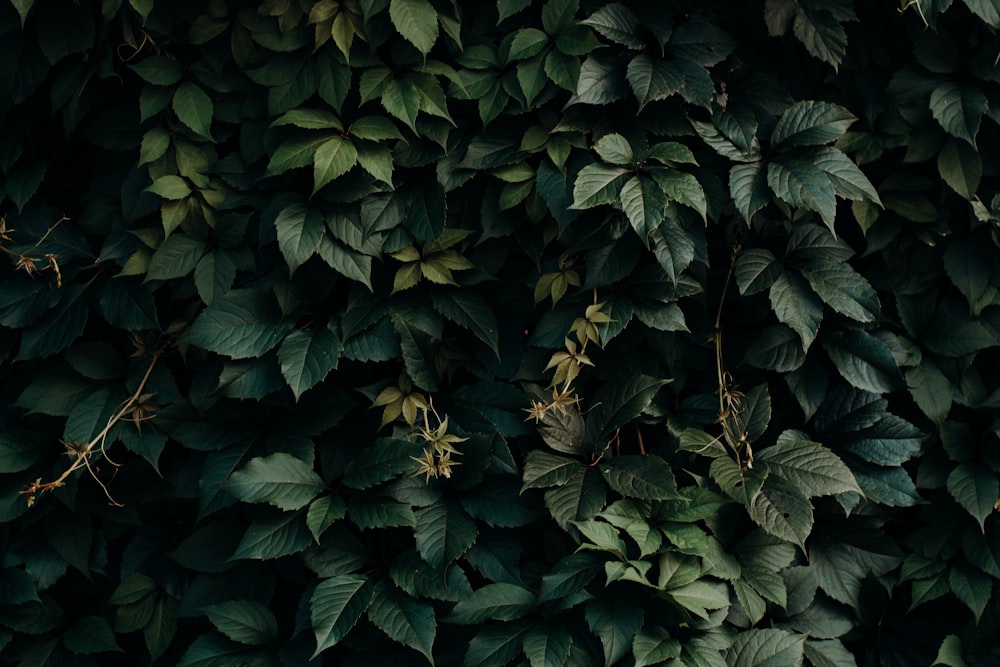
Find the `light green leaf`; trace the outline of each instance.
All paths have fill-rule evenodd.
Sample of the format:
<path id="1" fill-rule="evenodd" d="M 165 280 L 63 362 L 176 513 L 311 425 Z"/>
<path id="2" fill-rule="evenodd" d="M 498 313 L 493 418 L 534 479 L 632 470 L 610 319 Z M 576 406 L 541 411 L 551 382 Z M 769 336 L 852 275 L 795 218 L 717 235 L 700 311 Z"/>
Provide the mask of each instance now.
<path id="1" fill-rule="evenodd" d="M 276 345 L 291 327 L 291 323 L 282 322 L 280 309 L 273 295 L 259 290 L 241 289 L 228 292 L 215 300 L 196 318 L 183 342 L 236 359 L 259 357 Z"/>
<path id="2" fill-rule="evenodd" d="M 766 628 L 768 629 L 752 629 L 739 633 L 733 643 L 726 652 L 725 656 L 727 664 L 736 667 L 755 667 L 767 665 L 801 665 L 803 661 L 805 636 L 795 634 L 785 630 Z"/>
<path id="3" fill-rule="evenodd" d="M 421 101 L 422 97 L 419 89 L 411 82 L 405 79 L 398 81 L 390 81 L 380 99 L 383 106 L 388 113 L 407 124 L 416 133 L 415 121 L 421 108 Z"/>
<path id="4" fill-rule="evenodd" d="M 312 629 L 316 639 L 317 645 L 313 658 L 343 639 L 369 607 L 373 597 L 373 590 L 365 576 L 352 574 L 345 574 L 332 577 L 320 582 L 312 593 L 309 604 Z"/>
<path id="5" fill-rule="evenodd" d="M 172 107 L 179 120 L 201 137 L 212 139 L 210 127 L 214 112 L 213 103 L 203 89 L 193 82 L 185 81 L 178 86 L 172 98 Z"/>
<path id="6" fill-rule="evenodd" d="M 737 209 L 745 220 L 749 224 L 754 215 L 770 201 L 770 196 L 767 186 L 767 172 L 759 161 L 746 164 L 737 164 L 730 169 L 729 178 L 730 194 Z"/>
<path id="7" fill-rule="evenodd" d="M 180 200 L 185 198 L 191 194 L 192 190 L 189 183 L 182 177 L 175 175 L 165 175 L 156 179 L 146 190 L 169 200 Z"/>
<path id="8" fill-rule="evenodd" d="M 418 601 L 388 585 L 376 586 L 374 599 L 368 609 L 368 617 L 374 625 L 384 632 L 391 639 L 424 655 L 430 664 L 434 664 L 432 652 L 436 633 L 436 619 L 433 606 L 428 602 Z"/>
<path id="9" fill-rule="evenodd" d="M 641 603 L 637 597 L 621 595 L 594 598 L 587 603 L 585 609 L 585 617 L 589 628 L 600 639 L 604 652 L 604 666 L 610 667 L 616 663 L 630 651 L 636 634 L 643 624 L 643 611 Z"/>
<path id="10" fill-rule="evenodd" d="M 517 619 L 525 615 L 535 605 L 535 594 L 519 585 L 501 582 L 488 584 L 476 590 L 470 595 L 461 600 L 453 607 L 451 615 L 445 621 L 453 623 L 467 625 L 480 625 L 487 620 L 509 621 Z"/>
<path id="11" fill-rule="evenodd" d="M 795 432 L 784 432 L 778 439 L 776 444 L 757 451 L 757 460 L 765 462 L 773 475 L 777 475 L 793 483 L 808 496 L 821 496 L 849 492 L 862 492 L 849 469 L 833 452 L 819 443 L 797 438 Z"/>
<path id="12" fill-rule="evenodd" d="M 223 634 L 234 641 L 247 645 L 262 646 L 272 643 L 278 632 L 278 624 L 272 612 L 261 603 L 250 600 L 231 600 L 206 607 L 204 611 L 213 625 Z"/>
<path id="13" fill-rule="evenodd" d="M 313 195 L 330 182 L 346 173 L 358 162 L 358 152 L 351 140 L 338 136 L 330 139 L 318 146 L 314 155 L 314 178 Z"/>
<path id="14" fill-rule="evenodd" d="M 279 452 L 266 457 L 253 458 L 243 467 L 232 474 L 226 484 L 226 489 L 240 500 L 251 503 L 266 502 L 283 510 L 296 510 L 306 506 L 324 489 L 323 481 L 311 466 L 289 454 Z"/>
<path id="15" fill-rule="evenodd" d="M 971 146 L 976 147 L 976 136 L 979 130 L 981 119 L 989 106 L 986 95 L 979 89 L 966 84 L 953 81 L 946 81 L 935 88 L 930 97 L 930 109 L 933 116 L 947 133 L 966 142 Z"/>
<path id="16" fill-rule="evenodd" d="M 817 334 L 823 315 L 822 302 L 810 288 L 808 284 L 799 274 L 784 271 L 779 274 L 769 290 L 769 296 L 772 308 L 779 320 L 793 329 L 800 336 L 803 351 L 808 351 Z"/>
<path id="17" fill-rule="evenodd" d="M 617 133 L 611 133 L 603 136 L 594 144 L 593 148 L 604 161 L 619 166 L 627 166 L 635 163 L 635 156 L 631 146 L 623 136 Z"/>
<path id="18" fill-rule="evenodd" d="M 840 138 L 857 119 L 853 114 L 841 106 L 826 102 L 805 100 L 795 103 L 782 113 L 771 135 L 771 144 L 790 146 L 815 146 L 828 144 Z"/>
<path id="19" fill-rule="evenodd" d="M 957 465 L 947 477 L 947 489 L 954 499 L 980 523 L 981 530 L 985 530 L 984 520 L 995 510 L 995 505 L 1000 497 L 1000 483 L 995 472 L 981 463 L 964 462 Z"/>
<path id="20" fill-rule="evenodd" d="M 438 17 L 436 11 L 428 0 L 391 0 L 389 7 L 389 15 L 393 25 L 402 36 L 426 56 L 435 44 L 438 36 Z"/>
<path id="21" fill-rule="evenodd" d="M 602 204 L 608 204 L 616 201 L 623 186 L 627 179 L 628 171 L 622 168 L 600 164 L 591 164 L 584 167 L 578 174 L 574 184 L 572 209 L 586 209 Z"/>
<path id="22" fill-rule="evenodd" d="M 778 198 L 790 205 L 819 213 L 827 227 L 833 230 L 836 210 L 835 192 L 828 176 L 816 166 L 804 160 L 796 159 L 788 159 L 780 161 L 772 161 L 767 166 L 767 181 L 770 188 Z"/>
<path id="23" fill-rule="evenodd" d="M 337 365 L 343 345 L 335 328 L 330 326 L 295 331 L 289 334 L 278 349 L 278 356 L 282 373 L 297 401 L 304 392 L 323 380 Z"/>

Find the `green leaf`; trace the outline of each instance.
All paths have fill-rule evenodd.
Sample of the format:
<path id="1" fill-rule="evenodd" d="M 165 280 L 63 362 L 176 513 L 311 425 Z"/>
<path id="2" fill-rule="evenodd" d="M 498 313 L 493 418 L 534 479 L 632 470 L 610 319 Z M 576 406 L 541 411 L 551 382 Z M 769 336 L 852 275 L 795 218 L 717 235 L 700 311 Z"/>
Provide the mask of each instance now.
<path id="1" fill-rule="evenodd" d="M 324 135 L 319 137 L 312 136 L 305 138 L 294 139 L 284 142 L 277 147 L 271 155 L 265 173 L 268 177 L 282 174 L 292 169 L 304 167 L 312 163 L 318 147 L 328 141 L 329 137 Z"/>
<path id="2" fill-rule="evenodd" d="M 488 302 L 477 294 L 466 290 L 445 288 L 434 291 L 431 296 L 434 309 L 443 316 L 470 331 L 482 342 L 490 348 L 499 360 L 499 329 L 496 317 Z"/>
<path id="3" fill-rule="evenodd" d="M 722 491 L 750 510 L 768 475 L 768 470 L 761 466 L 754 468 L 741 466 L 728 455 L 721 455 L 714 458 L 710 467 L 710 476 L 718 484 Z"/>
<path id="4" fill-rule="evenodd" d="M 678 605 L 698 617 L 705 620 L 709 618 L 708 612 L 719 609 L 725 609 L 731 604 L 727 588 L 722 582 L 701 579 L 679 586 L 671 588 L 667 591 L 668 596 Z"/>
<path id="5" fill-rule="evenodd" d="M 635 498 L 647 500 L 666 500 L 679 498 L 672 471 L 668 463 L 657 456 L 624 455 L 611 458 L 599 466 L 604 478 L 612 489 L 626 498 Z"/>
<path id="6" fill-rule="evenodd" d="M 24 570 L 16 568 L 2 568 L 0 572 L 0 603 L 12 606 L 31 601 L 40 602 L 35 584 Z"/>
<path id="7" fill-rule="evenodd" d="M 313 591 L 309 602 L 311 624 L 317 643 L 313 658 L 343 639 L 367 610 L 373 598 L 374 588 L 369 585 L 367 577 L 351 574 L 345 574 L 332 577 L 320 582 Z"/>
<path id="8" fill-rule="evenodd" d="M 771 535 L 798 545 L 804 548 L 804 544 L 812 529 L 813 523 L 813 511 L 808 499 L 801 489 L 794 484 L 779 477 L 769 476 L 754 499 L 750 509 L 750 516 L 758 525 Z"/>
<path id="9" fill-rule="evenodd" d="M 357 152 L 357 162 L 360 167 L 374 178 L 384 183 L 391 185 L 392 181 L 394 161 L 392 153 L 387 146 L 380 144 L 372 144 L 361 142 L 356 146 Z"/>
<path id="10" fill-rule="evenodd" d="M 245 665 L 261 658 L 259 653 L 242 645 L 236 644 L 212 632 L 213 634 L 203 635 L 194 640 L 178 661 L 178 667 L 228 667 L 232 665 Z"/>
<path id="11" fill-rule="evenodd" d="M 426 56 L 435 44 L 438 36 L 438 17 L 436 11 L 428 0 L 391 0 L 389 7 L 389 15 L 393 25 L 402 36 Z"/>
<path id="12" fill-rule="evenodd" d="M 16 10 L 20 18 L 21 29 L 23 30 L 28 15 L 34 4 L 35 0 L 12 0 L 12 5 Z"/>
<path id="13" fill-rule="evenodd" d="M 185 198 L 191 194 L 192 190 L 188 182 L 180 176 L 174 175 L 165 175 L 156 179 L 146 190 L 169 200 L 180 200 Z"/>
<path id="14" fill-rule="evenodd" d="M 673 201 L 689 207 L 699 213 L 703 221 L 706 220 L 708 204 L 704 189 L 697 179 L 692 174 L 670 169 L 655 169 L 652 173 L 653 178 L 663 191 L 667 201 Z"/>
<path id="15" fill-rule="evenodd" d="M 377 438 L 374 443 L 363 447 L 347 465 L 344 475 L 344 483 L 354 489 L 366 489 L 393 478 L 403 472 L 412 471 L 415 467 L 412 455 L 419 452 L 419 448 L 413 443 L 396 438 Z"/>
<path id="16" fill-rule="evenodd" d="M 809 159 L 828 176 L 837 195 L 852 200 L 873 202 L 881 206 L 881 201 L 877 192 L 874 187 L 865 175 L 850 158 L 838 149 L 833 147 L 824 147 L 810 151 Z"/>
<path id="17" fill-rule="evenodd" d="M 36 435 L 31 431 L 6 427 L 0 433 L 0 473 L 15 473 L 28 469 L 45 455 L 45 448 L 41 446 Z"/>
<path id="18" fill-rule="evenodd" d="M 505 621 L 518 619 L 526 614 L 535 604 L 535 594 L 519 585 L 501 582 L 488 584 L 476 590 L 469 596 L 459 601 L 453 608 L 451 614 L 446 620 L 451 623 L 470 625 L 480 625 L 487 620 Z"/>
<path id="19" fill-rule="evenodd" d="M 328 129 L 343 131 L 343 125 L 337 116 L 328 110 L 324 109 L 300 108 L 285 112 L 271 123 L 271 127 L 290 125 L 305 129 L 321 130 Z"/>
<path id="20" fill-rule="evenodd" d="M 6 194 L 14 203 L 20 213 L 36 193 L 41 185 L 47 171 L 47 163 L 43 161 L 38 161 L 28 166 L 15 169 L 6 179 Z"/>
<path id="21" fill-rule="evenodd" d="M 269 456 L 252 459 L 242 468 L 232 474 L 226 484 L 226 489 L 242 501 L 252 503 L 265 502 L 284 510 L 297 510 L 309 504 L 324 487 L 323 481 L 308 464 L 286 453 L 276 453 Z"/>
<path id="22" fill-rule="evenodd" d="M 738 164 L 731 167 L 729 174 L 729 182 L 730 194 L 737 209 L 747 223 L 749 224 L 754 215 L 770 201 L 770 196 L 767 186 L 767 177 L 768 173 L 761 162 L 754 162 L 746 164 Z"/>
<path id="23" fill-rule="evenodd" d="M 804 645 L 804 655 L 814 667 L 857 667 L 855 657 L 843 644 L 840 640 L 836 639 L 823 640 L 807 639 Z"/>
<path id="24" fill-rule="evenodd" d="M 925 435 L 912 424 L 892 414 L 886 414 L 872 426 L 851 434 L 841 440 L 840 449 L 858 456 L 865 460 L 879 465 L 898 466 L 916 455 L 919 451 Z"/>
<path id="25" fill-rule="evenodd" d="M 185 81 L 178 86 L 172 98 L 172 107 L 179 120 L 201 137 L 212 139 L 210 127 L 214 112 L 213 103 L 203 89 L 193 82 Z"/>
<path id="26" fill-rule="evenodd" d="M 960 564 L 950 569 L 948 578 L 951 590 L 960 601 L 968 607 L 975 617 L 976 623 L 980 623 L 983 614 L 990 602 L 994 580 L 989 576 L 967 565 Z"/>
<path id="27" fill-rule="evenodd" d="M 523 650 L 531 667 L 563 667 L 569 657 L 573 642 L 570 634 L 565 626 L 555 623 L 547 623 L 533 626 L 525 633 L 523 640 Z"/>
<path id="28" fill-rule="evenodd" d="M 576 460 L 541 450 L 536 449 L 529 452 L 526 458 L 523 470 L 523 490 L 531 488 L 545 488 L 555 486 L 560 486 L 571 480 L 584 466 Z"/>
<path id="29" fill-rule="evenodd" d="M 586 209 L 602 204 L 608 204 L 617 201 L 622 188 L 627 179 L 628 171 L 622 168 L 600 164 L 590 164 L 581 169 L 574 183 L 572 209 Z"/>
<path id="30" fill-rule="evenodd" d="M 664 219 L 665 210 L 667 201 L 662 189 L 651 179 L 633 175 L 623 186 L 619 195 L 624 212 L 638 235 L 647 243 L 651 233 Z"/>
<path id="31" fill-rule="evenodd" d="M 332 496 L 326 496 L 316 499 L 311 503 L 307 512 L 306 523 L 315 541 L 319 542 L 322 535 L 333 523 L 346 515 L 347 506 L 343 498 Z"/>
<path id="32" fill-rule="evenodd" d="M 984 239 L 973 236 L 953 240 L 943 252 L 944 267 L 948 277 L 968 301 L 971 315 L 978 316 L 984 308 L 993 302 L 997 294 L 997 290 L 993 283 L 995 262 L 990 244 Z"/>
<path id="33" fill-rule="evenodd" d="M 932 665 L 943 665 L 947 667 L 969 667 L 963 656 L 963 647 L 961 638 L 954 634 L 950 634 L 943 639 L 939 648 L 935 659 Z"/>
<path id="34" fill-rule="evenodd" d="M 245 559 L 272 560 L 303 551 L 311 543 L 311 536 L 305 524 L 303 513 L 290 512 L 253 521 L 242 538 L 232 557 L 233 560 Z M 280 455 L 292 458 L 285 453 Z"/>
<path id="35" fill-rule="evenodd" d="M 995 472 L 978 463 L 966 462 L 957 465 L 947 477 L 947 489 L 954 499 L 975 518 L 980 525 L 981 529 L 985 531 L 985 520 L 995 509 L 995 505 L 1000 497 L 1000 483 Z"/>
<path id="36" fill-rule="evenodd" d="M 801 9 L 796 13 L 792 25 L 793 33 L 803 44 L 811 55 L 833 66 L 835 72 L 846 53 L 847 43 L 847 35 L 843 27 L 832 12 L 817 8 L 808 4 L 809 11 Z"/>
<path id="37" fill-rule="evenodd" d="M 303 393 L 325 379 L 328 374 L 337 367 L 343 345 L 335 326 L 326 326 L 294 331 L 285 338 L 278 350 L 278 357 L 281 367 L 281 372 L 292 391 L 297 401 Z"/>
<path id="38" fill-rule="evenodd" d="M 424 560 L 437 570 L 442 570 L 469 549 L 478 537 L 478 528 L 475 521 L 456 504 L 439 502 L 416 511 L 416 524 L 415 535 L 417 548 Z"/>
<path id="39" fill-rule="evenodd" d="M 808 351 L 819 329 L 823 313 L 822 302 L 810 288 L 807 282 L 799 274 L 782 271 L 770 287 L 769 296 L 772 308 L 779 320 L 793 329 L 800 336 L 803 351 Z"/>
<path id="40" fill-rule="evenodd" d="M 963 83 L 948 81 L 937 86 L 930 94 L 930 109 L 933 116 L 947 133 L 966 142 L 972 147 L 976 147 L 976 137 L 979 130 L 981 118 L 989 106 L 986 95 L 979 89 Z"/>
<path id="41" fill-rule="evenodd" d="M 264 291 L 249 289 L 238 289 L 230 291 L 216 299 L 195 319 L 185 339 L 186 343 L 236 359 L 259 357 L 276 345 L 287 332 L 291 325 L 281 321 L 281 314 L 274 296 Z"/>
<path id="42" fill-rule="evenodd" d="M 778 629 L 752 629 L 739 633 L 725 655 L 727 664 L 736 667 L 754 667 L 766 665 L 801 665 L 803 661 L 805 636 Z"/>
<path id="43" fill-rule="evenodd" d="M 496 625 L 483 625 L 470 642 L 462 663 L 463 667 L 503 667 L 508 664 L 521 653 L 524 636 L 532 626 L 526 622 L 515 622 Z"/>
<path id="44" fill-rule="evenodd" d="M 653 628 L 641 630 L 634 638 L 632 650 L 635 661 L 635 667 L 646 667 L 663 663 L 680 657 L 681 651 L 681 642 L 677 639 L 671 638 L 668 632 L 662 627 L 654 626 Z"/>
<path id="45" fill-rule="evenodd" d="M 146 58 L 135 64 L 128 66 L 144 80 L 157 86 L 173 86 L 181 80 L 183 72 L 177 60 L 163 56 L 154 55 Z"/>
<path id="46" fill-rule="evenodd" d="M 573 475 L 566 483 L 545 492 L 543 501 L 555 521 L 564 529 L 568 529 L 570 522 L 591 519 L 604 506 L 606 490 L 605 484 L 597 471 L 579 464 L 573 471 Z"/>
<path id="47" fill-rule="evenodd" d="M 875 321 L 881 309 L 878 297 L 868 281 L 845 262 L 835 263 L 810 262 L 808 266 L 803 268 L 802 273 L 815 293 L 835 311 L 856 321 L 866 323 Z"/>
<path id="48" fill-rule="evenodd" d="M 826 226 L 833 231 L 836 209 L 835 192 L 830 180 L 823 171 L 811 163 L 801 159 L 787 159 L 769 162 L 767 169 L 767 181 L 770 188 L 778 198 L 790 205 L 819 213 Z"/>
<path id="49" fill-rule="evenodd" d="M 72 652 L 78 655 L 90 655 L 107 652 L 123 652 L 116 642 L 115 636 L 109 623 L 106 619 L 98 616 L 84 616 L 75 620 L 63 633 L 62 640 L 66 647 Z"/>
<path id="50" fill-rule="evenodd" d="M 264 646 L 270 644 L 278 634 L 278 624 L 272 612 L 263 604 L 250 600 L 231 600 L 209 606 L 204 609 L 206 615 L 219 632 L 236 642 L 256 646 Z"/>
<path id="51" fill-rule="evenodd" d="M 800 101 L 791 106 L 783 112 L 772 132 L 771 141 L 773 145 L 798 146 L 815 146 L 828 144 L 840 138 L 857 119 L 857 118 L 846 109 L 836 104 L 818 101 Z"/>
<path id="52" fill-rule="evenodd" d="M 787 326 L 781 325 L 775 325 L 766 328 L 756 335 L 746 353 L 745 361 L 755 367 L 786 373 L 800 369 L 806 358 L 800 336 Z M 799 392 L 794 392 L 800 401 L 802 397 Z"/>
<path id="53" fill-rule="evenodd" d="M 834 453 L 819 443 L 797 438 L 797 432 L 784 432 L 778 439 L 777 443 L 771 446 L 757 451 L 756 459 L 766 463 L 771 472 L 793 483 L 808 496 L 821 496 L 849 492 L 862 492 L 849 469 Z"/>
<path id="54" fill-rule="evenodd" d="M 623 136 L 617 133 L 610 133 L 603 136 L 595 142 L 593 147 L 603 161 L 620 166 L 628 166 L 633 164 L 636 160 L 631 146 Z"/>
<path id="55" fill-rule="evenodd" d="M 176 632 L 177 626 L 176 618 L 178 603 L 176 599 L 166 596 L 162 596 L 153 604 L 151 616 L 148 622 L 142 629 L 144 640 L 153 662 L 167 650 Z"/>
<path id="56" fill-rule="evenodd" d="M 193 272 L 197 264 L 206 251 L 205 243 L 201 239 L 184 234 L 177 233 L 167 237 L 154 252 L 147 271 L 146 280 L 165 280 L 184 277 Z"/>
<path id="57" fill-rule="evenodd" d="M 966 199 L 972 201 L 978 189 L 982 175 L 982 161 L 978 152 L 968 144 L 950 138 L 943 145 L 938 155 L 937 165 L 940 176 L 954 191 Z"/>
<path id="58" fill-rule="evenodd" d="M 951 409 L 954 393 L 951 383 L 936 365 L 925 358 L 920 364 L 905 371 L 904 376 L 907 388 L 920 409 L 934 422 L 941 423 L 946 419 Z"/>
<path id="59" fill-rule="evenodd" d="M 632 49 L 639 50 L 645 46 L 644 42 L 639 35 L 640 29 L 639 20 L 631 10 L 619 3 L 608 3 L 586 18 L 581 23 L 591 27 L 604 37 Z"/>
<path id="60" fill-rule="evenodd" d="M 588 626 L 601 642 L 604 652 L 604 666 L 610 667 L 623 657 L 630 651 L 635 636 L 643 624 L 643 610 L 639 599 L 631 596 L 618 595 L 596 598 L 586 603 L 585 616 Z"/>
<path id="61" fill-rule="evenodd" d="M 594 395 L 595 406 L 587 419 L 588 430 L 593 436 L 599 438 L 609 434 L 640 416 L 645 409 L 649 406 L 657 392 L 670 381 L 639 374 L 619 376 L 605 383 Z"/>
<path id="62" fill-rule="evenodd" d="M 749 248 L 740 253 L 734 265 L 734 275 L 741 294 L 748 296 L 769 289 L 782 274 L 782 269 L 781 265 L 770 251 L 762 248 Z"/>
<path id="63" fill-rule="evenodd" d="M 372 257 L 351 249 L 325 235 L 320 243 L 319 254 L 324 261 L 339 274 L 364 285 L 371 291 L 372 287 L 371 279 L 372 265 Z"/>
<path id="64" fill-rule="evenodd" d="M 377 586 L 374 598 L 368 609 L 368 618 L 389 637 L 402 645 L 416 650 L 426 657 L 429 663 L 434 664 L 432 652 L 436 633 L 436 620 L 433 606 L 429 602 L 418 601 L 387 585 Z"/>
<path id="65" fill-rule="evenodd" d="M 314 184 L 312 192 L 314 196 L 323 186 L 346 173 L 358 162 L 358 152 L 351 140 L 338 136 L 326 141 L 318 146 L 314 155 Z"/>
<path id="66" fill-rule="evenodd" d="M 639 104 L 640 111 L 651 102 L 664 99 L 680 92 L 684 89 L 685 81 L 683 73 L 673 66 L 671 61 L 656 60 L 645 54 L 639 54 L 630 61 L 626 71 L 626 78 Z"/>
<path id="67" fill-rule="evenodd" d="M 382 141 L 396 139 L 403 139 L 402 135 L 391 120 L 382 116 L 364 116 L 353 121 L 348 129 L 348 134 L 355 138 L 373 141 Z"/>
<path id="68" fill-rule="evenodd" d="M 876 393 L 888 393 L 902 386 L 902 379 L 894 358 L 888 348 L 878 339 L 863 331 L 841 331 L 826 336 L 823 343 L 824 348 L 842 376 L 853 386 L 864 391 Z"/>

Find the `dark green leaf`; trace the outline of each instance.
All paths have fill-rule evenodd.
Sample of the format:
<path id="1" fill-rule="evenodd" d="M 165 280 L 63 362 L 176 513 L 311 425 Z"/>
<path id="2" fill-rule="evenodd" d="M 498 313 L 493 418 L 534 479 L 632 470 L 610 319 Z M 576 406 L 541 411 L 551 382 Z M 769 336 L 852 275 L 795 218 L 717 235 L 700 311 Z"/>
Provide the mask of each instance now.
<path id="1" fill-rule="evenodd" d="M 770 534 L 803 547 L 806 539 L 812 530 L 813 522 L 813 511 L 809 500 L 798 486 L 779 477 L 772 475 L 765 480 L 760 492 L 756 495 L 750 508 L 750 516 L 762 528 Z"/>
<path id="2" fill-rule="evenodd" d="M 996 473 L 977 463 L 966 462 L 960 464 L 948 475 L 947 488 L 952 497 L 976 519 L 980 525 L 981 529 L 985 531 L 985 519 L 995 510 L 994 506 L 1000 496 L 1000 486 Z"/>
<path id="3" fill-rule="evenodd" d="M 278 358 L 281 365 L 281 372 L 298 401 L 304 392 L 322 381 L 337 365 L 343 346 L 336 328 L 329 326 L 294 331 L 285 338 L 278 350 Z"/>
<path id="4" fill-rule="evenodd" d="M 531 667 L 563 667 L 570 654 L 572 643 L 572 638 L 567 628 L 562 625 L 553 623 L 548 623 L 541 625 L 535 625 L 524 635 L 523 644 L 524 653 Z"/>
<path id="5" fill-rule="evenodd" d="M 729 171 L 729 182 L 730 194 L 737 209 L 748 224 L 756 213 L 766 205 L 770 199 L 768 189 L 768 171 L 764 169 L 763 164 L 758 162 L 734 165 Z"/>
<path id="6" fill-rule="evenodd" d="M 465 552 L 475 541 L 479 531 L 474 520 L 456 504 L 439 502 L 416 511 L 416 528 L 415 533 L 417 549 L 426 562 L 436 569 L 442 570 Z"/>
<path id="7" fill-rule="evenodd" d="M 776 444 L 757 451 L 757 461 L 765 461 L 772 474 L 777 475 L 793 483 L 808 496 L 830 495 L 852 491 L 860 493 L 861 491 L 847 466 L 830 450 L 818 443 L 796 438 L 794 432 L 784 432 L 778 439 Z"/>
<path id="8" fill-rule="evenodd" d="M 893 391 L 901 386 L 901 377 L 895 361 L 887 347 L 878 339 L 864 332 L 858 331 L 842 331 L 829 335 L 824 340 L 824 348 L 845 380 L 858 389 L 875 393 L 884 393 Z"/>
<path id="9" fill-rule="evenodd" d="M 231 600 L 206 607 L 204 611 L 217 630 L 234 641 L 244 644 L 259 646 L 267 645 L 274 640 L 278 632 L 278 624 L 273 614 L 266 606 L 251 600 Z"/>
<path id="10" fill-rule="evenodd" d="M 240 289 L 230 291 L 213 301 L 194 321 L 184 342 L 236 359 L 259 357 L 276 345 L 290 328 L 290 323 L 282 322 L 277 302 L 271 294 L 259 290 Z"/>
<path id="11" fill-rule="evenodd" d="M 326 229 L 320 212 L 304 203 L 295 203 L 283 209 L 277 216 L 274 223 L 279 247 L 288 264 L 290 273 L 294 273 L 298 267 L 305 263 L 319 248 L 320 242 L 324 236 Z"/>
<path id="12" fill-rule="evenodd" d="M 792 206 L 803 208 L 819 213 L 825 224 L 832 230 L 834 223 L 836 205 L 834 188 L 826 174 L 812 163 L 797 159 L 769 162 L 767 169 L 767 183 L 777 197 Z"/>
<path id="13" fill-rule="evenodd" d="M 755 667 L 761 665 L 801 665 L 803 660 L 805 636 L 778 629 L 752 629 L 738 634 L 726 653 L 726 663 L 735 667 Z"/>
<path id="14" fill-rule="evenodd" d="M 509 621 L 519 618 L 535 605 L 535 595 L 523 587 L 508 583 L 492 583 L 475 590 L 471 595 L 458 602 L 453 608 L 451 614 L 446 620 L 452 623 L 471 625 L 480 625 L 487 620 Z"/>
<path id="15" fill-rule="evenodd" d="M 426 0 L 391 0 L 389 7 L 389 13 L 392 23 L 402 36 L 419 50 L 424 55 L 429 53 L 438 37 L 437 13 L 432 5 Z"/>
<path id="16" fill-rule="evenodd" d="M 303 513 L 290 512 L 284 514 L 256 520 L 250 525 L 232 557 L 233 560 L 244 559 L 271 560 L 302 551 L 311 543 L 311 536 L 305 524 Z"/>
<path id="17" fill-rule="evenodd" d="M 373 588 L 369 585 L 366 577 L 359 575 L 345 574 L 326 579 L 318 584 L 311 595 L 309 607 L 312 627 L 317 644 L 313 657 L 341 641 L 370 606 L 373 596 Z"/>
<path id="18" fill-rule="evenodd" d="M 266 502 L 283 510 L 298 510 L 310 503 L 324 487 L 322 479 L 304 462 L 286 453 L 276 453 L 266 457 L 253 458 L 242 468 L 231 475 L 226 485 L 228 491 L 246 503 Z"/>
<path id="19" fill-rule="evenodd" d="M 936 87 L 930 95 L 930 109 L 933 116 L 947 133 L 966 142 L 971 146 L 975 147 L 981 119 L 989 106 L 986 96 L 981 90 L 962 83 L 947 81 Z"/>
<path id="20" fill-rule="evenodd" d="M 638 599 L 630 596 L 614 596 L 609 598 L 599 598 L 589 601 L 585 608 L 585 616 L 589 628 L 600 639 L 604 652 L 604 666 L 609 667 L 614 664 L 630 651 L 635 636 L 643 624 L 643 609 Z"/>
<path id="21" fill-rule="evenodd" d="M 389 637 L 399 643 L 420 652 L 433 665 L 432 651 L 436 633 L 436 621 L 434 609 L 430 603 L 416 600 L 386 584 L 376 588 L 374 598 L 368 609 L 368 618 Z"/>
<path id="22" fill-rule="evenodd" d="M 213 118 L 214 108 L 211 100 L 201 87 L 191 81 L 185 81 L 178 86 L 172 98 L 172 107 L 178 118 L 199 136 L 211 139 L 211 131 L 210 126 Z"/>
<path id="23" fill-rule="evenodd" d="M 647 500 L 663 500 L 679 498 L 671 467 L 662 459 L 655 456 L 624 455 L 611 458 L 599 466 L 604 478 L 612 489 L 626 498 L 635 498 Z"/>
<path id="24" fill-rule="evenodd" d="M 822 320 L 822 303 L 806 282 L 800 275 L 786 271 L 779 274 L 771 286 L 769 292 L 771 306 L 779 320 L 793 329 L 799 336 L 802 342 L 802 350 L 807 352 L 815 338 Z"/>

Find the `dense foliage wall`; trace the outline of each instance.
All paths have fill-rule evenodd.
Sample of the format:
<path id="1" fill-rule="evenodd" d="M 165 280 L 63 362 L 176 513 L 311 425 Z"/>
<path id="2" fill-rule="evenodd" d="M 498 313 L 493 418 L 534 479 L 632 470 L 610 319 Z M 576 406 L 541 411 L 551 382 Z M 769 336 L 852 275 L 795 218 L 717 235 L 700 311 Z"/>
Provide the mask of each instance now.
<path id="1" fill-rule="evenodd" d="M 354 0 L 14 0 L 0 2 L 0 279 L 0 663 L 23 665 L 575 665 L 998 665 L 1000 621 L 999 421 L 1000 224 L 1000 4 L 995 0 L 538 1 Z"/>

